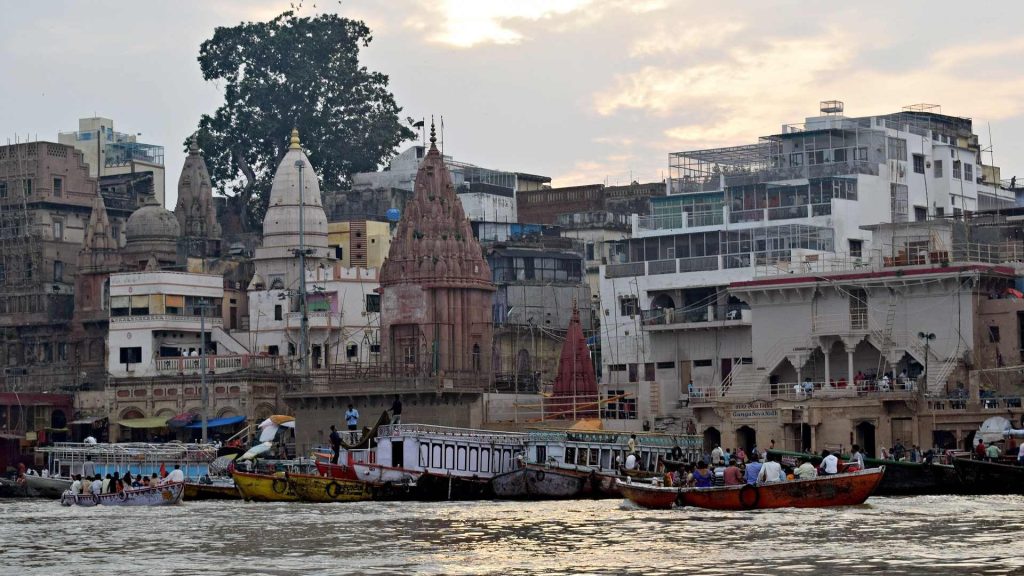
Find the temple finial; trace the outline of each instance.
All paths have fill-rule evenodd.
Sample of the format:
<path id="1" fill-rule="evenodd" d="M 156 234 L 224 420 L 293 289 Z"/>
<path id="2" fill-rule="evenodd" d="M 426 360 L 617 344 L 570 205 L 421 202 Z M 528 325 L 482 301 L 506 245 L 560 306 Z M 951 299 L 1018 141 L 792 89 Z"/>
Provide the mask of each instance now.
<path id="1" fill-rule="evenodd" d="M 291 133 L 289 149 L 301 149 L 298 129 L 294 127 Z"/>
<path id="2" fill-rule="evenodd" d="M 189 147 L 189 151 L 190 155 L 197 155 L 199 152 L 199 148 L 197 138 L 197 134 L 193 133 L 190 139 Z"/>
<path id="3" fill-rule="evenodd" d="M 433 114 L 431 118 L 430 138 L 429 140 L 433 148 L 436 143 L 436 135 Z"/>

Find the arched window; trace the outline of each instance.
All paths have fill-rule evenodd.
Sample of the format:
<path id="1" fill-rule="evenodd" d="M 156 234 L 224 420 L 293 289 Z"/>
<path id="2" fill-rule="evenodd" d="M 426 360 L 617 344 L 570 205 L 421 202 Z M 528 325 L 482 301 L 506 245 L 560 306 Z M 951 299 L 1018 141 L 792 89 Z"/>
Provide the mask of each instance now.
<path id="1" fill-rule="evenodd" d="M 473 371 L 479 372 L 481 369 L 481 352 L 479 344 L 474 344 L 472 350 L 472 367 Z"/>

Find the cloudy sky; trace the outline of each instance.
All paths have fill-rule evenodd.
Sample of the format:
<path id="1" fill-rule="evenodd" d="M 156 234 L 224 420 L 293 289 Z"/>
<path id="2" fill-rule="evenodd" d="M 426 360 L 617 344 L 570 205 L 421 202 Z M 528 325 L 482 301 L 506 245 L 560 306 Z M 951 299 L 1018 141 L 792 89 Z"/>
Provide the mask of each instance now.
<path id="1" fill-rule="evenodd" d="M 940 104 L 944 113 L 972 117 L 986 147 L 990 125 L 994 159 L 1005 177 L 1024 172 L 1024 5 L 950 2 L 693 2 L 682 0 L 386 0 L 304 0 L 300 15 L 330 11 L 367 21 L 375 40 L 362 56 L 367 67 L 386 73 L 405 116 L 445 115 L 445 153 L 483 166 L 548 175 L 559 185 L 661 180 L 670 151 L 748 143 L 816 113 L 820 99 L 844 99 L 848 116 L 888 113 L 917 102 Z M 288 1 L 238 0 L 31 2 L 0 0 L 0 82 L 0 136 L 4 141 L 17 135 L 54 140 L 58 131 L 75 130 L 79 116 L 112 116 L 119 131 L 143 133 L 142 140 L 167 146 L 169 203 L 183 159 L 179 144 L 194 129 L 201 113 L 214 111 L 220 101 L 219 87 L 203 81 L 196 59 L 199 45 L 219 26 L 269 19 L 290 7 Z"/>

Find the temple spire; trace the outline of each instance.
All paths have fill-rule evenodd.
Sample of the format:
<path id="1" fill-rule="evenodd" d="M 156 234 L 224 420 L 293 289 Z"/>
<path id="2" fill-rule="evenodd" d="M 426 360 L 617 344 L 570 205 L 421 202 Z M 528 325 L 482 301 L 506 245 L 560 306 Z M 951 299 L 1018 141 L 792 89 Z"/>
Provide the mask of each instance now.
<path id="1" fill-rule="evenodd" d="M 436 148 L 436 135 L 434 119 L 432 114 L 431 120 L 430 135 L 429 140 L 432 148 Z"/>
<path id="2" fill-rule="evenodd" d="M 294 149 L 298 150 L 301 149 L 299 134 L 297 128 L 293 128 L 291 132 L 289 149 Z"/>

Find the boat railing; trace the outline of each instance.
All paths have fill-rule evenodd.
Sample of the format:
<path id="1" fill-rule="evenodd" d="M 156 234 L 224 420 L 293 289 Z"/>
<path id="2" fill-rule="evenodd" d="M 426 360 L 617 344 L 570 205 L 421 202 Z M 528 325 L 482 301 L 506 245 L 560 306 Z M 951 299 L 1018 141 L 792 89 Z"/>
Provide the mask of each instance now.
<path id="1" fill-rule="evenodd" d="M 523 433 L 450 427 L 421 424 L 398 424 L 394 425 L 386 425 L 378 427 L 378 437 L 394 437 L 399 436 L 422 435 L 453 437 L 491 442 L 507 442 L 520 444 L 526 440 L 527 435 Z"/>
<path id="2" fill-rule="evenodd" d="M 99 463 L 108 462 L 119 462 L 127 460 L 154 462 L 172 461 L 193 462 L 209 462 L 217 457 L 217 448 L 211 444 L 161 443 L 79 443 L 59 442 L 48 446 L 37 447 L 36 452 L 49 455 L 50 459 L 65 460 L 83 460 L 88 457 Z"/>

